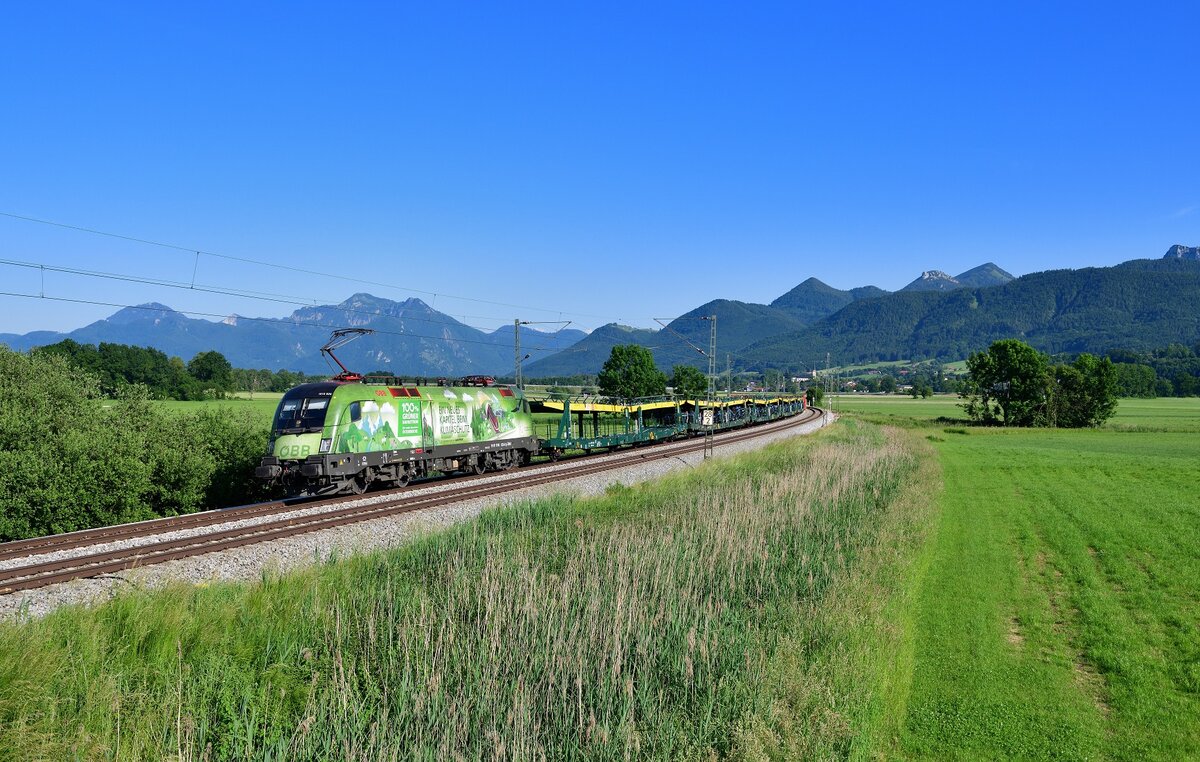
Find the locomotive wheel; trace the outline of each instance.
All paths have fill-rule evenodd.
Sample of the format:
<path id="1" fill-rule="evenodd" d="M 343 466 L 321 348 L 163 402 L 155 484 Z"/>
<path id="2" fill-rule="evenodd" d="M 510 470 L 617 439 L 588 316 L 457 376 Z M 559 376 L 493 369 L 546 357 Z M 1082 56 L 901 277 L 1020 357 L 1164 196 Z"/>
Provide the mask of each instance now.
<path id="1" fill-rule="evenodd" d="M 482 475 L 486 469 L 486 465 L 482 457 L 475 459 L 470 469 L 470 472 L 476 475 Z"/>
<path id="2" fill-rule="evenodd" d="M 370 483 L 365 474 L 360 474 L 349 480 L 348 485 L 349 489 L 353 494 L 360 495 L 366 491 Z"/>

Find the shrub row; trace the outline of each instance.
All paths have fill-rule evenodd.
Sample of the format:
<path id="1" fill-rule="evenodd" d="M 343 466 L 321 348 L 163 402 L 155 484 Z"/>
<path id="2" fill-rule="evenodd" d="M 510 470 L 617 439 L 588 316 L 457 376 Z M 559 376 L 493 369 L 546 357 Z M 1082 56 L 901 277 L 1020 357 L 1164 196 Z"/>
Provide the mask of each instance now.
<path id="1" fill-rule="evenodd" d="M 49 353 L 20 354 L 0 347 L 0 540 L 9 540 L 189 512 L 253 500 L 263 494 L 253 480 L 253 467 L 268 434 L 250 415 L 222 409 L 186 414 L 165 412 L 151 405 L 145 386 L 127 386 L 114 399 L 102 395 L 99 378 L 70 364 L 66 358 Z"/>

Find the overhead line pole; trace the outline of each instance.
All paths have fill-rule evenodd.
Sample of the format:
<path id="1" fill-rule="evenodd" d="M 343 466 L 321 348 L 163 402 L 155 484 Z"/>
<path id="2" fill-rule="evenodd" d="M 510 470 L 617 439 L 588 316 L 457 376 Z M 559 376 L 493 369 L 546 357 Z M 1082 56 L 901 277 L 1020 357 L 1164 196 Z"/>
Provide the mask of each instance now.
<path id="1" fill-rule="evenodd" d="M 523 383 L 522 364 L 523 360 L 529 358 L 531 354 L 521 355 L 520 340 L 520 327 L 523 325 L 556 324 L 560 325 L 559 332 L 571 324 L 571 320 L 561 321 L 524 321 L 517 318 L 514 321 L 514 386 L 519 389 L 523 389 Z"/>
<path id="2" fill-rule="evenodd" d="M 710 336 L 708 356 L 708 405 L 711 417 L 705 431 L 704 456 L 706 460 L 713 455 L 714 443 L 715 406 L 716 382 L 716 348 L 717 326 L 717 315 L 713 314 L 704 319 L 710 320 Z"/>
<path id="3" fill-rule="evenodd" d="M 708 357 L 707 390 L 706 395 L 707 411 L 710 417 L 709 423 L 705 424 L 701 421 L 705 434 L 704 459 L 711 457 L 713 444 L 715 408 L 716 380 L 716 352 L 717 314 L 692 318 L 710 322 L 710 340 L 707 352 L 694 344 L 681 334 L 670 327 L 665 319 L 654 318 L 663 328 L 676 336 L 699 353 Z"/>

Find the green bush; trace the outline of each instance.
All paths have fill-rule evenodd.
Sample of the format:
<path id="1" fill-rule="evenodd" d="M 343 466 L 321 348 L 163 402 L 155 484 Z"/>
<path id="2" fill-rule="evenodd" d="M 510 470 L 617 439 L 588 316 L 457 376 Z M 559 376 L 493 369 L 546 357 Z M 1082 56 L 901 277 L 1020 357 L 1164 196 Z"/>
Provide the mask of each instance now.
<path id="1" fill-rule="evenodd" d="M 145 386 L 124 386 L 116 399 L 105 399 L 98 377 L 73 367 L 65 357 L 51 353 L 19 354 L 0 347 L 0 541 L 197 511 L 259 498 L 262 490 L 252 481 L 253 465 L 268 435 L 249 415 L 221 409 L 186 415 L 168 414 L 152 406 Z"/>

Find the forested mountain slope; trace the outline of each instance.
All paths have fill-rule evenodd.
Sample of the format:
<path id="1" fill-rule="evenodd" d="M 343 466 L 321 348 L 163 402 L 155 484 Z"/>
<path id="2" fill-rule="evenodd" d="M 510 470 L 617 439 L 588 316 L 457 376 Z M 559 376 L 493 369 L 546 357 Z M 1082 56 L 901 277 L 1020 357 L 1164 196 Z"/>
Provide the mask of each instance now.
<path id="1" fill-rule="evenodd" d="M 1002 286 L 948 291 L 910 291 L 853 303 L 827 319 L 796 332 L 758 342 L 741 352 L 744 363 L 778 367 L 803 367 L 828 352 L 842 363 L 907 358 L 960 359 L 1000 338 L 1020 338 L 1046 352 L 1102 352 L 1119 347 L 1143 351 L 1175 342 L 1191 345 L 1200 335 L 1200 262 L 1184 259 L 1134 260 L 1115 267 L 1049 271 L 1027 275 Z"/>

